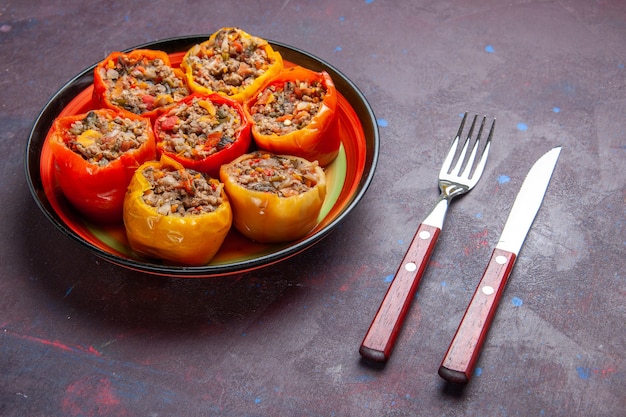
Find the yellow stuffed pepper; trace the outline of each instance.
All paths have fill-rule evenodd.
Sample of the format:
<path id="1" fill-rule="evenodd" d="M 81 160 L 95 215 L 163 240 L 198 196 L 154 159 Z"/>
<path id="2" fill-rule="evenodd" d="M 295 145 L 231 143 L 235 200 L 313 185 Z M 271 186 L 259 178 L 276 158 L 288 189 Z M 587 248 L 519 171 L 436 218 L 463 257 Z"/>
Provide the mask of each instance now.
<path id="1" fill-rule="evenodd" d="M 232 214 L 231 207 L 223 186 L 219 181 L 199 172 L 185 169 L 181 164 L 164 155 L 160 161 L 147 162 L 138 168 L 130 183 L 124 202 L 124 223 L 129 243 L 133 251 L 143 256 L 165 260 L 177 264 L 196 266 L 207 264 L 217 253 L 228 233 L 232 224 Z"/>
<path id="2" fill-rule="evenodd" d="M 220 169 L 220 177 L 233 208 L 234 226 L 241 234 L 257 242 L 268 243 L 289 242 L 303 237 L 315 227 L 326 195 L 326 180 L 324 170 L 315 162 L 311 162 L 299 157 L 279 155 L 259 151 L 243 155 Z"/>
<path id="3" fill-rule="evenodd" d="M 223 28 L 211 35 L 208 40 L 190 48 L 182 59 L 181 66 L 185 73 L 188 85 L 193 92 L 204 94 L 218 93 L 229 97 L 241 103 L 256 93 L 265 82 L 273 77 L 283 69 L 283 59 L 279 52 L 275 51 L 267 41 L 261 38 L 253 36 L 238 28 Z"/>

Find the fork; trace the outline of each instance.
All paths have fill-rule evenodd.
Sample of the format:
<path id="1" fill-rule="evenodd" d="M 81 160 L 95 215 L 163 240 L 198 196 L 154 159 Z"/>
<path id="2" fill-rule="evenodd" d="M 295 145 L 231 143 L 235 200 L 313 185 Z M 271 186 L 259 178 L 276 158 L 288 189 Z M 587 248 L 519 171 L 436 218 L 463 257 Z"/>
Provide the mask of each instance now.
<path id="1" fill-rule="evenodd" d="M 492 123 L 487 140 L 477 161 L 480 140 L 487 116 L 483 117 L 473 146 L 469 156 L 466 155 L 479 115 L 475 115 L 459 156 L 455 159 L 467 117 L 466 112 L 439 173 L 438 184 L 441 193 L 433 210 L 419 226 L 407 251 L 359 349 L 360 356 L 375 362 L 386 362 L 390 355 L 403 322 L 434 248 L 443 225 L 448 206 L 453 198 L 468 192 L 478 183 L 485 166 L 495 128 L 495 118 Z"/>

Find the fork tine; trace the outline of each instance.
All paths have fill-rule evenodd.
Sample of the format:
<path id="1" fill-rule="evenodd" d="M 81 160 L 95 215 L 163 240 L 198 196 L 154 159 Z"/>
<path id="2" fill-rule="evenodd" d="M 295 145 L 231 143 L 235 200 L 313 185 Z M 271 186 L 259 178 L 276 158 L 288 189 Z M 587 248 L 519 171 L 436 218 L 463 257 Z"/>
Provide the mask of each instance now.
<path id="1" fill-rule="evenodd" d="M 463 161 L 465 160 L 465 156 L 468 148 L 469 142 L 469 135 L 465 140 L 462 150 L 456 162 L 456 164 L 452 172 L 451 171 L 451 175 L 458 176 L 463 165 Z M 473 124 L 472 127 L 473 129 Z"/>
<path id="2" fill-rule="evenodd" d="M 442 164 L 439 176 L 442 176 L 446 174 L 450 171 L 453 160 L 456 153 L 460 138 L 462 134 L 467 117 L 468 113 L 465 112 L 454 140 L 453 141 L 446 157 Z"/>
<path id="3" fill-rule="evenodd" d="M 476 178 L 476 180 L 481 176 L 487 161 L 487 157 L 489 153 L 491 143 L 494 133 L 496 123 L 496 119 L 494 117 L 489 133 L 483 152 L 479 161 L 476 167 L 472 176 L 472 179 Z"/>
<path id="4" fill-rule="evenodd" d="M 451 174 L 455 176 L 459 176 L 459 174 L 463 166 L 464 161 L 471 137 L 472 137 L 476 122 L 477 118 L 477 115 L 475 115 L 473 120 L 466 138 L 464 142 L 462 150 L 458 158 L 454 169 Z"/>
<path id="5" fill-rule="evenodd" d="M 452 167 L 452 161 L 454 160 L 461 136 L 463 133 L 463 129 L 465 126 L 465 122 L 467 119 L 467 112 L 464 113 L 462 121 L 451 145 L 447 155 L 443 162 L 439 171 L 439 175 L 440 177 L 448 173 Z"/>
<path id="6" fill-rule="evenodd" d="M 462 177 L 469 179 L 474 165 L 475 158 L 477 153 L 485 123 L 486 119 L 486 116 L 484 116 L 481 123 L 472 151 L 466 163 L 466 165 L 462 175 Z"/>
<path id="7" fill-rule="evenodd" d="M 447 174 L 450 171 L 453 160 L 456 153 L 456 151 L 459 141 L 459 137 L 457 136 L 454 140 L 448 152 L 440 170 L 440 174 L 439 175 L 440 177 Z"/>
<path id="8" fill-rule="evenodd" d="M 457 139 L 461 137 L 465 123 L 467 118 L 468 112 L 465 112 L 462 120 L 458 130 L 456 136 Z"/>

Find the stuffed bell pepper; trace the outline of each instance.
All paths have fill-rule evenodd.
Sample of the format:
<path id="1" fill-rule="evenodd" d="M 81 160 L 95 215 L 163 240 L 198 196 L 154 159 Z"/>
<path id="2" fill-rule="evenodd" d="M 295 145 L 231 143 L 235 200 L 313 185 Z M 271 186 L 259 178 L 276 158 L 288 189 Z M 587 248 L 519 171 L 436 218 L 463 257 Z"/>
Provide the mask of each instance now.
<path id="1" fill-rule="evenodd" d="M 50 148 L 53 155 L 57 181 L 64 195 L 70 203 L 89 219 L 97 222 L 110 223 L 121 222 L 123 202 L 127 187 L 136 169 L 145 162 L 156 158 L 155 138 L 149 119 L 134 115 L 125 115 L 111 109 L 98 109 L 87 113 L 63 117 L 56 119 L 50 132 Z"/>
<path id="2" fill-rule="evenodd" d="M 304 236 L 314 228 L 318 222 L 318 217 L 326 195 L 326 180 L 324 172 L 317 162 L 310 162 L 300 157 L 278 155 L 259 151 L 242 156 L 221 168 L 220 177 L 233 208 L 234 226 L 243 235 L 257 242 L 272 243 L 293 241 Z"/>
<path id="3" fill-rule="evenodd" d="M 217 93 L 228 96 L 242 103 L 258 91 L 262 84 L 276 75 L 283 67 L 282 56 L 264 39 L 253 36 L 238 28 L 229 27 L 221 29 L 210 36 L 208 40 L 189 49 L 183 58 L 181 66 L 185 73 L 188 85 L 192 91 L 204 94 Z"/>
<path id="4" fill-rule="evenodd" d="M 209 174 L 214 177 L 218 177 L 220 166 L 247 152 L 251 142 L 249 121 L 246 117 L 242 107 L 239 103 L 221 95 L 213 94 L 207 96 L 192 94 L 157 119 L 154 126 L 158 150 L 161 154 L 166 155 L 178 161 L 185 167 Z"/>
<path id="5" fill-rule="evenodd" d="M 232 224 L 232 211 L 223 186 L 219 181 L 205 174 L 186 169 L 178 162 L 164 155 L 160 161 L 148 162 L 138 168 L 130 183 L 124 203 L 124 223 L 129 244 L 133 251 L 146 257 L 160 259 L 176 264 L 192 266 L 205 265 L 213 258 L 221 246 L 229 231 Z"/>
<path id="6" fill-rule="evenodd" d="M 340 142 L 336 112 L 337 102 L 337 91 L 329 74 L 325 72 L 315 72 L 302 67 L 296 66 L 284 70 L 270 81 L 252 98 L 245 105 L 245 109 L 253 121 L 252 134 L 258 148 L 275 153 L 299 156 L 311 161 L 317 160 L 322 167 L 332 162 L 338 154 Z"/>
<path id="7" fill-rule="evenodd" d="M 162 51 L 146 49 L 139 49 L 128 52 L 113 52 L 96 66 L 94 73 L 94 102 L 101 107 L 117 109 L 127 113 L 142 115 L 153 120 L 164 110 L 168 108 L 189 94 L 182 69 L 172 67 L 168 55 Z"/>

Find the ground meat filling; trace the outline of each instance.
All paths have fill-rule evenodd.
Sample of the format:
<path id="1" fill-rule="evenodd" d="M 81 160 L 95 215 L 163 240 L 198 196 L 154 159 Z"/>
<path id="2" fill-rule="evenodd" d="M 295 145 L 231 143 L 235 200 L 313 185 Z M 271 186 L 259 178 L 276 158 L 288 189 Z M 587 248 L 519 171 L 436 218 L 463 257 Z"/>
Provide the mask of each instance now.
<path id="1" fill-rule="evenodd" d="M 281 85 L 272 84 L 259 93 L 257 100 L 250 110 L 258 132 L 265 135 L 284 135 L 299 130 L 308 125 L 319 110 L 326 93 L 325 87 L 318 81 L 311 83 L 297 81 L 288 81 Z"/>
<path id="2" fill-rule="evenodd" d="M 251 156 L 229 166 L 229 174 L 235 178 L 239 185 L 249 190 L 272 193 L 282 197 L 290 197 L 304 193 L 316 186 L 319 179 L 315 171 L 318 162 L 309 162 L 304 159 L 286 156 L 279 156 L 265 153 L 261 154 L 256 153 Z"/>
<path id="3" fill-rule="evenodd" d="M 133 120 L 118 116 L 112 118 L 92 111 L 86 114 L 86 118 L 73 122 L 67 132 L 69 139 L 66 143 L 67 147 L 81 156 L 89 163 L 104 166 L 117 159 L 124 153 L 141 147 L 148 139 L 147 129 L 148 125 L 148 120 Z"/>
<path id="4" fill-rule="evenodd" d="M 190 56 L 188 61 L 192 70 L 193 77 L 196 82 L 212 91 L 224 93 L 230 95 L 237 92 L 238 87 L 246 87 L 251 84 L 274 63 L 269 58 L 260 40 L 254 37 L 241 36 L 240 32 L 235 29 L 217 31 L 214 41 L 211 45 L 203 45 L 197 54 Z"/>
<path id="5" fill-rule="evenodd" d="M 152 188 L 144 192 L 143 201 L 148 205 L 156 208 L 157 212 L 162 215 L 187 216 L 213 212 L 222 204 L 222 194 L 223 184 L 200 173 L 193 170 L 168 170 L 150 166 L 141 172 L 151 185 Z"/>
<path id="6" fill-rule="evenodd" d="M 235 141 L 235 137 L 242 125 L 241 115 L 236 109 L 226 104 L 216 105 L 210 101 L 195 96 L 190 102 L 180 104 L 169 112 L 167 117 L 161 118 L 160 123 L 159 140 L 163 142 L 165 151 L 194 160 L 201 160 L 227 147 Z"/>
<path id="7" fill-rule="evenodd" d="M 100 75 L 108 87 L 106 93 L 110 102 L 126 110 L 139 115 L 178 101 L 189 94 L 187 87 L 182 79 L 176 76 L 172 68 L 165 64 L 162 60 L 157 58 L 152 60 L 145 58 L 138 60 L 132 59 L 122 54 L 114 65 L 112 60 L 108 67 L 99 69 Z"/>

